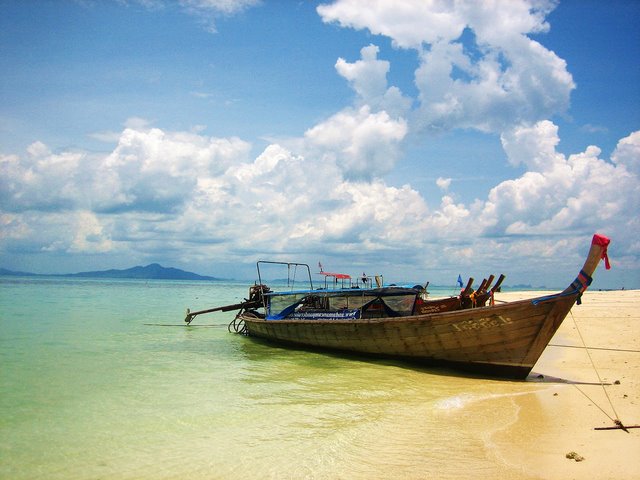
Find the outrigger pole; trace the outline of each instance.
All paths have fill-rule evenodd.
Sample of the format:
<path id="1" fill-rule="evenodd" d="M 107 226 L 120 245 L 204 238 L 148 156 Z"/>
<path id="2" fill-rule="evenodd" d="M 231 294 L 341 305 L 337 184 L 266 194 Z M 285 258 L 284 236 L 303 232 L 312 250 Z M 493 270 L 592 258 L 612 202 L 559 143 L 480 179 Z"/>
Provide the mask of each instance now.
<path id="1" fill-rule="evenodd" d="M 188 308 L 186 313 L 185 322 L 189 325 L 193 320 L 198 315 L 220 311 L 224 312 L 228 311 L 239 310 L 247 308 L 259 308 L 263 304 L 255 301 L 246 301 L 241 303 L 213 308 L 194 312 L 191 312 Z"/>
<path id="2" fill-rule="evenodd" d="M 271 290 L 264 285 L 255 285 L 250 288 L 250 299 L 245 299 L 243 302 L 235 304 L 217 307 L 209 309 L 192 312 L 187 308 L 185 320 L 188 326 L 193 320 L 198 315 L 220 311 L 224 312 L 236 310 L 251 309 L 258 308 L 264 306 L 263 294 L 268 292 Z"/>

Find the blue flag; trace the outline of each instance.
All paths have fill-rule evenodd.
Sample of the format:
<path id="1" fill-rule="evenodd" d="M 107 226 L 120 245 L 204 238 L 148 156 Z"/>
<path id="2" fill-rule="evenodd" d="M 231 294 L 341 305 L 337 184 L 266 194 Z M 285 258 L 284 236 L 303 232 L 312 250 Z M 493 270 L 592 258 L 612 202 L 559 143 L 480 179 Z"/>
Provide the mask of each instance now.
<path id="1" fill-rule="evenodd" d="M 464 285 L 463 286 L 463 281 L 460 274 L 459 275 L 457 281 L 460 287 L 462 288 Z"/>

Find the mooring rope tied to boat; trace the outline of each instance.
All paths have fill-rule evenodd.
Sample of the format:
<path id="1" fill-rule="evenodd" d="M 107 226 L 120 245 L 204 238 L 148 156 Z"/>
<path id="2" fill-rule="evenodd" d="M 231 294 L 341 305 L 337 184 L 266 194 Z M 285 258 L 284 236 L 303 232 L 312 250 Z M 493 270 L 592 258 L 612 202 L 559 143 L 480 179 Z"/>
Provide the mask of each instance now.
<path id="1" fill-rule="evenodd" d="M 640 425 L 624 425 L 621 420 L 612 418 L 610 415 L 582 390 L 575 384 L 572 385 L 606 416 L 613 422 L 615 426 L 603 427 L 594 427 L 594 430 L 614 430 L 619 429 L 623 430 L 628 433 L 631 433 L 627 430 L 632 429 L 640 428 Z M 615 410 L 612 405 L 612 407 L 616 416 Z M 602 385 L 604 389 L 604 384 L 602 384 Z"/>
<path id="2" fill-rule="evenodd" d="M 145 323 L 142 325 L 147 326 L 152 326 L 175 327 L 180 327 L 203 328 L 219 328 L 227 326 L 225 324 L 205 325 L 200 325 L 178 324 L 171 324 L 149 323 Z"/>
<path id="3" fill-rule="evenodd" d="M 615 427 L 606 427 L 606 429 L 621 429 L 628 433 L 627 428 L 638 428 L 638 426 L 626 427 L 622 422 L 605 387 L 605 385 L 596 367 L 588 347 L 587 347 L 581 332 L 571 311 L 570 314 L 575 327 L 592 366 L 597 376 L 599 382 L 607 399 L 615 417 L 613 418 L 600 406 L 575 384 L 573 386 L 588 399 L 610 419 L 615 425 Z"/>
<path id="4" fill-rule="evenodd" d="M 586 346 L 574 345 L 552 344 L 551 343 L 547 345 L 551 347 L 569 348 L 584 349 L 593 350 L 610 351 L 617 352 L 640 353 L 640 350 L 626 349 L 599 347 Z"/>
<path id="5" fill-rule="evenodd" d="M 237 315 L 227 326 L 229 332 L 234 334 L 234 332 L 238 334 L 247 335 L 246 326 L 244 320 Z"/>

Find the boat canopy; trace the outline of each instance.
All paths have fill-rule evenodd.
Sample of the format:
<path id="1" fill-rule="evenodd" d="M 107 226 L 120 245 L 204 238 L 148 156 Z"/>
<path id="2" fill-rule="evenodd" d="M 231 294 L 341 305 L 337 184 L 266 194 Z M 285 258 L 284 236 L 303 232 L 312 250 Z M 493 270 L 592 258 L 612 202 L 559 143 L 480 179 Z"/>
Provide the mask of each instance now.
<path id="1" fill-rule="evenodd" d="M 346 289 L 285 292 L 269 292 L 265 294 L 266 304 L 266 319 L 271 320 L 277 320 L 289 317 L 315 319 L 361 318 L 362 311 L 366 311 L 370 314 L 375 311 L 383 311 L 389 316 L 403 316 L 411 314 L 419 291 L 413 288 L 395 287 L 363 289 L 358 288 Z"/>
<path id="2" fill-rule="evenodd" d="M 351 276 L 347 274 L 326 272 L 323 271 L 318 273 L 327 277 L 334 277 L 337 279 L 351 279 Z"/>

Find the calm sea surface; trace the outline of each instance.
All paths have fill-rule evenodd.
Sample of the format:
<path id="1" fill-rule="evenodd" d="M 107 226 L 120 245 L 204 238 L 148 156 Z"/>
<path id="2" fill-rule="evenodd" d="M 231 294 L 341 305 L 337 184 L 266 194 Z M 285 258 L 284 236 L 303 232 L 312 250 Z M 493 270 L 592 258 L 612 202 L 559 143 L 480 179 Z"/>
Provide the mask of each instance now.
<path id="1" fill-rule="evenodd" d="M 491 434 L 512 423 L 518 415 L 512 396 L 541 388 L 537 384 L 470 378 L 401 363 L 278 348 L 226 331 L 234 312 L 199 317 L 192 328 L 182 325 L 185 311 L 238 302 L 248 295 L 247 284 L 228 283 L 0 277 L 0 479 L 289 479 L 462 478 L 473 472 L 474 478 L 523 478 L 517 467 L 506 465 L 491 444 Z"/>

